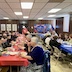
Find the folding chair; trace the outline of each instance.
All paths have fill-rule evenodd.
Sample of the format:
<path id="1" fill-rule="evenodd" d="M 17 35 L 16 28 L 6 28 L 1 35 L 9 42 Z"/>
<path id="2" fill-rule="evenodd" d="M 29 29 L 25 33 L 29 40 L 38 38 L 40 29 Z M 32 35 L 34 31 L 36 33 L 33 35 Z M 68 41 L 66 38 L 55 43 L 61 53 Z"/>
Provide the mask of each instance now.
<path id="1" fill-rule="evenodd" d="M 61 52 L 62 51 L 57 48 L 58 47 L 53 46 L 54 50 L 53 56 L 54 55 L 56 58 L 57 56 L 57 61 L 55 65 L 56 65 L 60 57 L 61 58 L 64 60 L 64 58 L 62 57 L 67 56 Z"/>
<path id="2" fill-rule="evenodd" d="M 51 72 L 50 67 L 50 52 L 47 50 L 45 50 L 44 53 L 44 61 L 43 72 Z"/>

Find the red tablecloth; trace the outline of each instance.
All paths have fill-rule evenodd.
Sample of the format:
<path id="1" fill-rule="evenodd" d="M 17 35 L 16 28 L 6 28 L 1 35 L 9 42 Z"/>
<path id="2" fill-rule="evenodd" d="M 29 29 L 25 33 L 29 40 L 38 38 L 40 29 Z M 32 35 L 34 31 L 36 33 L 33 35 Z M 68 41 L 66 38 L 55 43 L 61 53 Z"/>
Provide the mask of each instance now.
<path id="1" fill-rule="evenodd" d="M 27 59 L 19 57 L 20 56 L 1 56 L 0 59 L 0 66 L 28 66 L 29 63 Z"/>

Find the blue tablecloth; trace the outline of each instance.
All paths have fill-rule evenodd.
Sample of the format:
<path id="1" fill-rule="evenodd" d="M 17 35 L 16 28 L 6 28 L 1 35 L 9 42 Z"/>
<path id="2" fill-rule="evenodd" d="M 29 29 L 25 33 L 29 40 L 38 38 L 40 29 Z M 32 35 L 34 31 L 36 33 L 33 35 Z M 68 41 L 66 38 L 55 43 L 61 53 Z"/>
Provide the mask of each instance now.
<path id="1" fill-rule="evenodd" d="M 62 50 L 63 50 L 68 53 L 72 54 L 72 46 L 63 44 L 60 46 L 61 51 Z"/>

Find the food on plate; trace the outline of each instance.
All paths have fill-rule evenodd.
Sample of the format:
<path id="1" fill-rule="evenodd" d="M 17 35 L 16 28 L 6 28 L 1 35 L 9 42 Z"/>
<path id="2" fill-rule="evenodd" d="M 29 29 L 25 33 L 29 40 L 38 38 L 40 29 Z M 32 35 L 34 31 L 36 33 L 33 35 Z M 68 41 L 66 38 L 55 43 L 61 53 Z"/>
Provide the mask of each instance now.
<path id="1" fill-rule="evenodd" d="M 21 52 L 21 55 L 27 55 L 27 52 Z"/>

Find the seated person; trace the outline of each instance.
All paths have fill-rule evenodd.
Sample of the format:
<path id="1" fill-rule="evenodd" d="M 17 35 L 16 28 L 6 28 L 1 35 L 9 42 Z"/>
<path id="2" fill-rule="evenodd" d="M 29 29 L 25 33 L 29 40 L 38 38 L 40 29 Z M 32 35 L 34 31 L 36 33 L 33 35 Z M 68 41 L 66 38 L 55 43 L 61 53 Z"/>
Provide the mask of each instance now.
<path id="1" fill-rule="evenodd" d="M 69 37 L 70 41 L 69 39 L 68 43 L 72 44 L 72 34 L 70 34 Z"/>
<path id="2" fill-rule="evenodd" d="M 14 46 L 15 46 L 16 43 L 13 39 L 10 44 L 11 46 L 12 47 L 9 46 L 5 48 L 6 50 L 15 51 L 16 50 Z"/>
<path id="3" fill-rule="evenodd" d="M 0 31 L 0 40 L 2 37 L 2 31 Z"/>
<path id="4" fill-rule="evenodd" d="M 7 48 L 6 47 L 7 35 L 6 33 L 3 33 L 1 40 L 1 43 L 3 44 L 1 44 L 3 48 Z"/>
<path id="5" fill-rule="evenodd" d="M 42 35 L 47 36 L 51 35 L 52 34 L 48 31 L 44 34 Z"/>
<path id="6" fill-rule="evenodd" d="M 71 45 L 72 45 L 72 34 L 70 34 L 68 40 L 63 43 L 65 43 Z"/>
<path id="7" fill-rule="evenodd" d="M 45 41 L 47 37 L 51 37 L 51 35 L 48 35 L 46 36 L 42 39 L 45 45 Z"/>
<path id="8" fill-rule="evenodd" d="M 11 47 L 11 40 L 12 42 L 11 37 L 10 35 L 7 35 L 7 39 L 6 44 L 7 42 L 7 47 Z"/>
<path id="9" fill-rule="evenodd" d="M 25 72 L 27 72 L 31 71 L 29 72 L 34 72 L 34 70 L 37 72 L 38 71 L 39 72 L 43 72 L 42 67 L 43 67 L 43 63 L 44 53 L 43 49 L 39 46 L 37 45 L 38 41 L 38 38 L 37 37 L 33 37 L 32 39 L 31 37 L 31 41 L 29 45 L 29 46 L 33 46 L 33 48 L 32 48 L 30 53 L 28 54 L 30 55 L 27 55 L 21 54 L 21 57 L 23 57 L 29 60 L 30 63 L 28 67 L 24 68 L 26 67 L 20 67 L 23 68 L 24 71 L 23 72 L 24 72 L 26 71 L 24 70 L 28 70 Z M 21 70 L 22 70 L 22 69 L 21 68 Z"/>
<path id="10" fill-rule="evenodd" d="M 9 35 L 10 37 L 11 33 L 10 30 L 9 32 L 8 30 L 7 35 Z"/>
<path id="11" fill-rule="evenodd" d="M 58 34 L 54 31 L 53 30 L 51 36 L 54 37 L 54 36 L 58 36 Z"/>
<path id="12" fill-rule="evenodd" d="M 51 39 L 49 35 L 45 40 L 46 45 L 49 45 L 49 42 Z"/>
<path id="13" fill-rule="evenodd" d="M 10 45 L 11 41 L 11 36 L 7 35 L 7 39 L 6 42 L 2 43 L 2 47 L 4 48 L 11 47 L 11 43 Z"/>
<path id="14" fill-rule="evenodd" d="M 60 33 L 57 39 L 57 42 L 62 43 L 63 43 L 64 37 L 65 36 L 61 33 Z"/>
<path id="15" fill-rule="evenodd" d="M 57 39 L 59 37 L 55 36 L 54 35 L 53 39 L 50 40 L 49 45 L 52 47 L 53 51 L 54 51 L 53 45 L 54 46 L 58 48 L 60 47 L 61 43 L 59 43 L 58 44 Z"/>
<path id="16" fill-rule="evenodd" d="M 68 34 L 65 34 L 64 37 L 64 41 L 69 41 L 69 37 Z"/>
<path id="17" fill-rule="evenodd" d="M 29 54 L 31 47 L 32 49 L 32 45 L 29 49 L 28 45 L 31 40 L 32 36 L 30 34 L 26 36 L 26 41 L 22 42 L 24 43 L 23 47 L 20 45 L 18 45 L 19 48 L 28 52 Z"/>
<path id="18" fill-rule="evenodd" d="M 3 32 L 2 37 L 1 39 L 3 43 L 6 42 L 7 38 L 7 35 L 8 34 L 4 33 Z"/>
<path id="19" fill-rule="evenodd" d="M 27 50 L 25 51 L 30 52 L 30 50 L 28 50 L 28 43 L 28 42 L 32 41 L 31 40 L 32 36 L 31 34 L 30 36 L 30 34 L 26 36 L 27 41 L 29 41 L 26 43 L 24 45 L 25 49 L 23 50 Z M 32 48 L 32 47 L 31 46 L 31 48 Z"/>
<path id="20" fill-rule="evenodd" d="M 17 36 L 16 37 L 15 32 L 12 32 L 11 39 L 12 40 L 16 40 Z"/>

